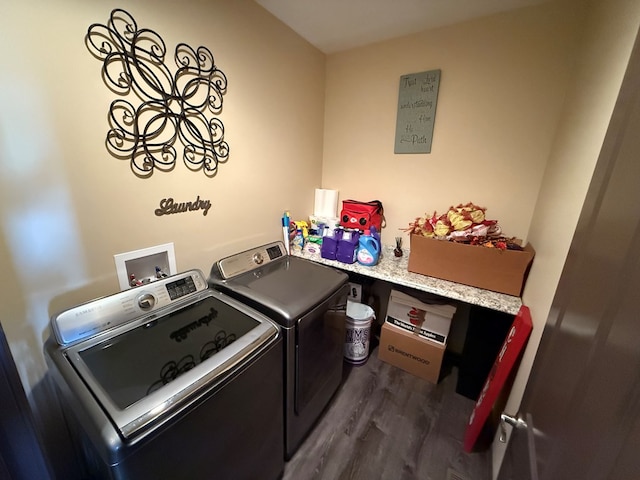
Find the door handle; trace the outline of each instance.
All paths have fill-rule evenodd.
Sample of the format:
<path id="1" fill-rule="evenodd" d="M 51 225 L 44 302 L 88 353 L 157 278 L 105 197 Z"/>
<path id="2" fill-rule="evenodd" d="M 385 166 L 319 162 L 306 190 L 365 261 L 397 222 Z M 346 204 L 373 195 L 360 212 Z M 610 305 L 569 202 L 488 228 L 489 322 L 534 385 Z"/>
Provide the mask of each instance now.
<path id="1" fill-rule="evenodd" d="M 506 429 L 506 424 L 508 424 L 515 428 L 527 428 L 527 423 L 521 418 L 507 414 L 503 412 L 500 416 L 500 429 L 499 442 L 506 443 L 507 434 Z"/>

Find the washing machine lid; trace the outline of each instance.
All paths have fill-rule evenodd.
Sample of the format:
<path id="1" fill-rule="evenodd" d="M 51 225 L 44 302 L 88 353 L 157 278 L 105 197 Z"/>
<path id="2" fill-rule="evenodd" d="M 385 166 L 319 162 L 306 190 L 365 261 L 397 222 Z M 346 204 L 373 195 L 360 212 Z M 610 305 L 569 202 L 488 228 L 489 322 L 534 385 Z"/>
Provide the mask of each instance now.
<path id="1" fill-rule="evenodd" d="M 279 337 L 279 327 L 265 316 L 220 292 L 207 288 L 187 294 L 175 303 L 66 346 L 48 344 L 49 353 L 66 378 L 76 378 L 72 388 L 83 402 L 96 401 L 123 438 L 130 439 L 154 427 L 213 388 L 269 344 Z M 94 312 L 108 312 L 112 316 L 121 304 L 123 309 L 118 317 L 127 316 L 130 298 L 141 294 L 129 291 L 100 299 L 71 309 L 71 313 Z M 162 284 L 175 284 L 175 279 L 170 278 Z M 198 281 L 204 281 L 201 272 Z"/>
<path id="2" fill-rule="evenodd" d="M 209 281 L 215 287 L 231 293 L 236 297 L 248 300 L 250 304 L 270 314 L 277 315 L 276 321 L 287 326 L 328 298 L 348 282 L 348 275 L 341 271 L 302 258 L 286 255 L 263 263 L 251 270 L 226 279 L 221 278 L 219 271 L 214 265 Z"/>

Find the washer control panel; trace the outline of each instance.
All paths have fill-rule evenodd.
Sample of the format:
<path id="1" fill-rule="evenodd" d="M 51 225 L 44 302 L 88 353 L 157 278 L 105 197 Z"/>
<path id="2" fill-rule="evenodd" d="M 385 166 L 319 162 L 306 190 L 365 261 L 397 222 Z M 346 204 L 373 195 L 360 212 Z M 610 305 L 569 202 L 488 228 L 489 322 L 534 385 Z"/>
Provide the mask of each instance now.
<path id="1" fill-rule="evenodd" d="M 287 254 L 283 243 L 278 241 L 248 250 L 222 259 L 217 262 L 218 269 L 222 278 L 227 279 L 265 265 L 286 256 Z"/>
<path id="2" fill-rule="evenodd" d="M 208 285 L 202 272 L 198 270 L 192 270 L 165 278 L 142 286 L 133 288 L 105 297 L 97 299 L 62 312 L 51 318 L 51 329 L 59 345 L 68 345 L 94 336 L 104 331 L 124 324 L 176 302 L 185 297 L 208 289 Z"/>

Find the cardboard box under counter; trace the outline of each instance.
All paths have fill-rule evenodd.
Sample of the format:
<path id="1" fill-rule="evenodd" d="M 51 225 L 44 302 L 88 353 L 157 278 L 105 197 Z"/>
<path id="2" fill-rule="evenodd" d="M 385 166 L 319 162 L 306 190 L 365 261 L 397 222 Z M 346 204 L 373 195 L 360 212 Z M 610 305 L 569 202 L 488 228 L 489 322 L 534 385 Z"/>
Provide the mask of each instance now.
<path id="1" fill-rule="evenodd" d="M 421 337 L 415 334 L 385 322 L 382 327 L 378 352 L 379 359 L 383 361 L 433 383 L 438 383 L 443 358 L 446 347 Z"/>
<path id="2" fill-rule="evenodd" d="M 456 311 L 456 307 L 448 304 L 427 304 L 405 293 L 395 290 L 391 290 L 388 303 L 386 321 L 394 325 L 410 332 L 414 332 L 422 337 L 446 346 L 452 318 Z"/>
<path id="3" fill-rule="evenodd" d="M 416 235 L 411 235 L 410 242 L 410 253 L 408 263 L 408 271 L 501 293 L 517 296 L 521 295 L 535 251 L 530 244 L 525 245 L 523 251 L 513 250 L 503 250 L 434 239 Z"/>

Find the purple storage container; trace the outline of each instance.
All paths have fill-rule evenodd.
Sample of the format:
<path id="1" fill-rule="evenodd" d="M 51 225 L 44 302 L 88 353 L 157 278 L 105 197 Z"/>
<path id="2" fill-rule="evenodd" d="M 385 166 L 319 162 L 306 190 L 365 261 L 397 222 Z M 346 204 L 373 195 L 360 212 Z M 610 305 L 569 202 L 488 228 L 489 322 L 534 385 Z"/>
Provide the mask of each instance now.
<path id="1" fill-rule="evenodd" d="M 342 233 L 342 229 L 334 229 L 332 230 L 327 227 L 325 230 L 329 232 L 325 235 L 323 235 L 321 247 L 321 257 L 327 259 L 336 260 L 337 249 L 339 240 L 341 239 Z"/>
<path id="2" fill-rule="evenodd" d="M 342 237 L 338 242 L 336 257 L 337 260 L 343 263 L 351 264 L 355 262 L 359 240 L 359 231 L 352 231 L 346 230 L 342 233 Z"/>

